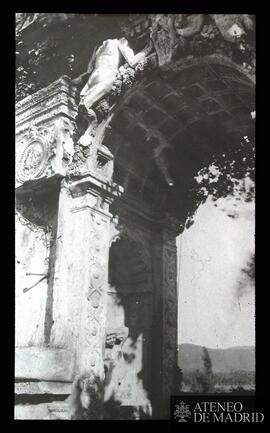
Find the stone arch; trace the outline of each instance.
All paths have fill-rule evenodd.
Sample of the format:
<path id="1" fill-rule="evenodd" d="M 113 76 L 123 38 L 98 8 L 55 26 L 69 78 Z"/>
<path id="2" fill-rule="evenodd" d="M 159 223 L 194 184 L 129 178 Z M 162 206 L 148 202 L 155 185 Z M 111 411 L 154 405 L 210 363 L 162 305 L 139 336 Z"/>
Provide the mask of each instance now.
<path id="1" fill-rule="evenodd" d="M 155 258 L 156 263 L 153 268 L 154 282 L 161 266 L 165 270 L 161 285 L 164 297 L 158 308 L 162 308 L 163 331 L 160 332 L 160 323 L 155 322 L 158 331 L 155 337 L 156 341 L 160 339 L 158 349 L 154 348 L 154 356 L 162 358 L 163 380 L 163 395 L 168 397 L 173 388 L 173 371 L 175 367 L 174 346 L 176 350 L 177 338 L 173 333 L 177 320 L 177 312 L 173 305 L 173 301 L 176 297 L 176 259 L 175 238 L 182 230 L 189 214 L 200 204 L 191 202 L 193 176 L 210 161 L 213 154 L 222 152 L 230 146 L 237 146 L 242 136 L 254 134 L 254 124 L 250 114 L 254 107 L 254 80 L 242 67 L 223 56 L 211 55 L 201 58 L 180 60 L 172 70 L 166 71 L 157 70 L 137 83 L 121 97 L 111 116 L 110 128 L 105 135 L 103 144 L 109 148 L 114 157 L 114 169 L 113 180 L 124 188 L 122 202 L 116 200 L 112 206 L 115 214 L 119 215 L 122 223 L 134 213 L 141 215 L 134 219 L 144 219 L 142 226 L 148 227 L 143 236 L 147 238 L 146 231 L 151 232 L 150 238 L 155 247 L 151 252 L 155 252 L 158 229 L 155 220 L 166 220 L 168 216 L 176 218 L 175 228 L 168 222 L 170 236 L 166 238 L 164 225 L 160 231 L 162 239 L 158 241 L 162 246 Z M 171 187 L 155 158 L 163 154 L 167 168 L 167 175 L 173 179 L 174 183 Z M 124 207 L 134 209 L 129 213 L 121 215 Z M 161 411 L 167 406 L 164 399 L 159 407 Z M 149 216 L 152 221 L 149 228 L 146 221 Z M 160 310 L 156 310 L 156 319 L 161 314 Z M 155 292 L 156 299 L 160 296 Z M 170 385 L 166 387 L 165 381 Z"/>
<path id="2" fill-rule="evenodd" d="M 244 68 L 224 55 L 213 54 L 206 56 L 181 59 L 175 62 L 170 70 L 163 71 L 158 68 L 138 82 L 129 90 L 121 96 L 110 115 L 110 129 L 106 131 L 103 142 L 114 155 L 114 181 L 123 186 L 125 191 L 136 197 L 139 203 L 151 203 L 151 206 L 168 206 L 172 211 L 177 201 L 175 192 L 181 185 L 188 188 L 191 180 L 190 175 L 200 168 L 200 162 L 210 160 L 212 154 L 226 148 L 228 142 L 237 144 L 241 137 L 254 134 L 254 123 L 250 116 L 254 108 L 254 77 Z M 180 217 L 185 220 L 184 212 Z M 168 187 L 174 183 L 173 188 Z"/>

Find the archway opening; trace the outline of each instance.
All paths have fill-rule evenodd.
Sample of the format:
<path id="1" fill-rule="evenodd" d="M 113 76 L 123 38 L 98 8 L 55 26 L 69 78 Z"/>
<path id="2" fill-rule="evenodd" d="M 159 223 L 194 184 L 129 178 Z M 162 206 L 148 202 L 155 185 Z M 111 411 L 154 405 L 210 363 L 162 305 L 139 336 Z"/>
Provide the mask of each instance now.
<path id="1" fill-rule="evenodd" d="M 110 131 L 105 138 L 105 143 L 111 150 L 115 158 L 114 181 L 123 186 L 124 190 L 123 200 L 143 215 L 149 215 L 153 218 L 158 218 L 168 213 L 178 219 L 179 231 L 188 229 L 192 224 L 195 213 L 206 200 L 212 200 L 214 207 L 217 200 L 232 197 L 241 202 L 252 203 L 254 196 L 254 122 L 252 115 L 255 108 L 254 83 L 239 67 L 221 57 L 211 56 L 210 57 L 184 62 L 175 66 L 175 70 L 165 71 L 157 70 L 139 83 L 125 95 L 124 99 L 117 109 L 113 118 Z M 122 216 L 117 200 L 112 207 L 112 213 Z M 183 318 L 179 309 L 179 328 Z M 181 283 L 178 294 L 181 298 Z"/>
<path id="2" fill-rule="evenodd" d="M 151 416 L 151 372 L 152 316 L 152 297 L 151 276 L 149 268 L 144 256 L 143 248 L 138 242 L 125 235 L 111 244 L 109 262 L 109 282 L 107 296 L 106 336 L 105 363 L 110 370 L 110 380 L 107 386 L 105 401 L 108 408 L 108 417 L 123 418 L 143 418 Z"/>

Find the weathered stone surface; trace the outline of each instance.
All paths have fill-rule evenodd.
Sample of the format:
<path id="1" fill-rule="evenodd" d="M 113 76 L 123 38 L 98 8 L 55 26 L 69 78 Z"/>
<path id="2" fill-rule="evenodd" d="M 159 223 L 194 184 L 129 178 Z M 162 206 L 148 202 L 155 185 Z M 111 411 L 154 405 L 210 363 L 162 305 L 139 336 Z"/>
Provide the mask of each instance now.
<path id="1" fill-rule="evenodd" d="M 55 401 L 51 403 L 31 404 L 19 404 L 15 406 L 14 418 L 24 420 L 70 420 L 69 413 L 69 408 L 68 403 Z"/>
<path id="2" fill-rule="evenodd" d="M 74 354 L 68 350 L 60 349 L 55 349 L 47 347 L 17 347 L 15 350 L 15 377 L 18 379 L 36 379 L 46 381 L 46 380 L 57 381 L 72 381 L 74 374 Z"/>
<path id="3" fill-rule="evenodd" d="M 76 373 L 80 373 L 92 369 L 99 375 L 103 376 L 103 359 L 102 355 L 104 342 L 106 302 L 105 292 L 107 281 L 109 245 L 109 225 L 110 215 L 108 211 L 108 205 L 113 195 L 109 188 L 106 192 L 106 186 L 103 182 L 89 176 L 79 181 L 70 181 L 62 185 L 60 194 L 57 239 L 57 259 L 55 264 L 54 283 L 54 321 L 50 333 L 50 341 L 53 346 L 59 346 L 72 347 L 77 353 Z"/>
<path id="4" fill-rule="evenodd" d="M 43 277 L 40 275 L 27 275 L 34 273 L 45 275 L 48 271 L 49 244 L 50 242 L 50 232 L 46 233 L 45 229 L 41 227 L 35 227 L 35 225 L 26 220 L 17 214 L 16 223 L 16 281 L 16 295 L 15 326 L 16 330 L 15 337 L 16 346 L 41 345 L 44 343 L 44 328 L 47 292 L 47 281 L 45 279 L 27 292 L 23 292 L 23 289 L 30 287 L 39 281 Z"/>
<path id="5" fill-rule="evenodd" d="M 41 404 L 20 404 L 15 406 L 14 417 L 15 419 L 28 420 L 41 420 L 50 419 L 50 414 L 48 410 L 48 405 L 45 403 Z"/>
<path id="6" fill-rule="evenodd" d="M 33 95 L 27 97 L 20 101 L 16 105 L 16 135 L 19 135 L 29 128 L 29 122 L 36 126 L 47 124 L 58 116 L 63 116 L 72 120 L 76 117 L 77 111 L 77 106 L 74 99 L 75 97 L 76 87 L 71 85 L 69 77 L 61 77 L 47 87 L 37 92 Z"/>
<path id="7" fill-rule="evenodd" d="M 16 188 L 25 182 L 40 179 L 49 178 L 56 175 L 65 176 L 67 165 L 71 162 L 74 152 L 74 147 L 72 137 L 75 125 L 74 120 L 77 113 L 77 107 L 75 103 L 75 87 L 71 85 L 68 77 L 63 77 L 58 80 L 46 88 L 41 90 L 17 103 L 16 108 Z"/>
<path id="8" fill-rule="evenodd" d="M 48 410 L 50 415 L 50 419 L 55 420 L 70 420 L 69 405 L 68 403 L 62 402 L 55 402 L 48 404 Z"/>

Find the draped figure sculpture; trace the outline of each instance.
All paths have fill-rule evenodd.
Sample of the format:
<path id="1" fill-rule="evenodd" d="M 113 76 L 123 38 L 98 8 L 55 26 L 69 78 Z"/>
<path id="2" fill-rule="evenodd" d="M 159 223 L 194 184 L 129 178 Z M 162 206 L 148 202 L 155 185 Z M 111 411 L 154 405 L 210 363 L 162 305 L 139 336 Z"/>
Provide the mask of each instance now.
<path id="1" fill-rule="evenodd" d="M 88 81 L 82 89 L 80 93 L 80 105 L 83 105 L 86 109 L 89 117 L 95 117 L 94 113 L 92 109 L 93 105 L 109 93 L 116 79 L 119 68 L 122 64 L 126 63 L 133 68 L 145 59 L 152 48 L 151 43 L 145 47 L 142 51 L 135 55 L 133 50 L 129 46 L 126 38 L 119 39 L 111 39 L 105 40 L 101 46 L 94 50 L 92 57 L 87 67 L 87 71 L 72 81 L 75 85 L 80 85 L 85 77 L 89 75 Z"/>

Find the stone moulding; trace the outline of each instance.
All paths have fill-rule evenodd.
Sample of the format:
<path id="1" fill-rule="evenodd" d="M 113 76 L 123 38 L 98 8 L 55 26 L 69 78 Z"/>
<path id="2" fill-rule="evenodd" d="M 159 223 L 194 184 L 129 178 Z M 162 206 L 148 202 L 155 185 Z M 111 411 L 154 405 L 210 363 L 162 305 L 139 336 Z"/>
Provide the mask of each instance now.
<path id="1" fill-rule="evenodd" d="M 102 197 L 106 197 L 113 199 L 114 196 L 120 196 L 123 191 L 122 187 L 112 182 L 105 182 L 89 174 L 88 176 L 76 182 L 71 180 L 70 181 L 69 189 L 73 197 L 76 197 L 85 194 L 85 192 L 90 192 L 96 194 L 96 190 Z"/>
<path id="2" fill-rule="evenodd" d="M 40 90 L 16 103 L 16 111 L 20 114 L 26 110 L 34 105 L 47 100 L 49 97 L 54 96 L 59 93 L 59 91 L 68 95 L 75 98 L 76 94 L 76 86 L 70 84 L 70 77 L 66 76 L 61 76 L 60 78 L 52 83 L 48 86 Z"/>
<path id="3" fill-rule="evenodd" d="M 16 106 L 16 135 L 19 135 L 28 129 L 30 120 L 35 126 L 43 123 L 47 123 L 57 116 L 63 115 L 73 121 L 77 114 L 77 104 L 75 103 L 76 87 L 70 84 L 70 78 L 66 76 L 63 76 L 45 88 L 38 91 L 32 95 L 30 95 L 17 103 Z"/>
<path id="4" fill-rule="evenodd" d="M 19 395 L 20 394 L 37 395 L 48 394 L 67 395 L 71 394 L 72 388 L 72 382 L 57 382 L 43 381 L 35 382 L 31 381 L 27 382 L 23 381 L 24 382 L 15 382 L 15 394 Z"/>

